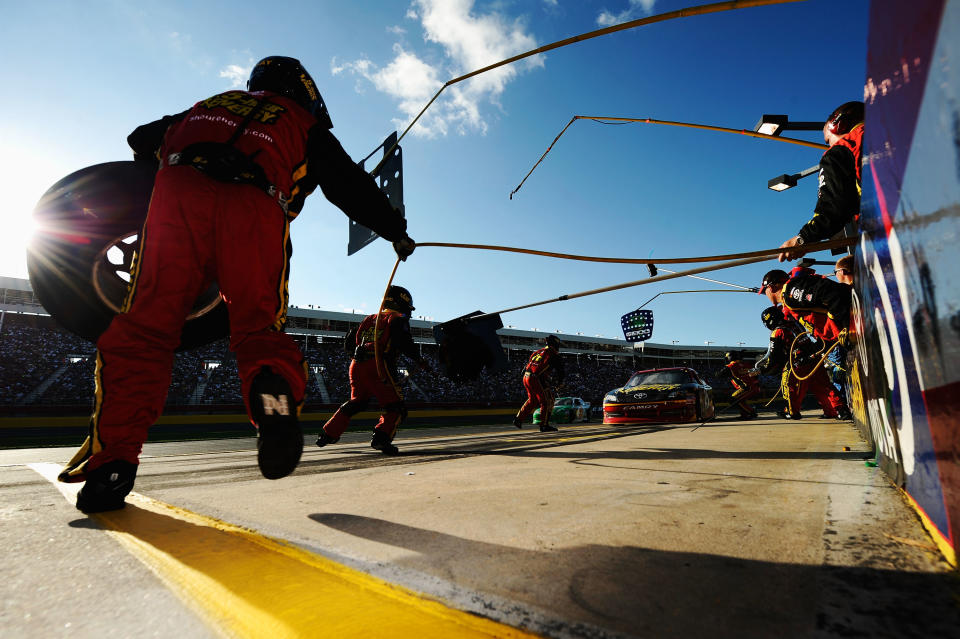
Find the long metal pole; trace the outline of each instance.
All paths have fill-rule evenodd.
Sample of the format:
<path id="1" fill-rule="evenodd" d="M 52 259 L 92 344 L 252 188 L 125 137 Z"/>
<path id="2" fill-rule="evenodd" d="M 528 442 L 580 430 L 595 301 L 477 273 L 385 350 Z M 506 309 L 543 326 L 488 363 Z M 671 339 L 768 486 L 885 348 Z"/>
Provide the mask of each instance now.
<path id="1" fill-rule="evenodd" d="M 714 265 L 696 268 L 681 272 L 647 278 L 610 286 L 569 294 L 562 295 L 558 297 L 504 309 L 470 318 L 471 320 L 557 302 L 564 301 L 641 285 L 673 279 L 699 273 L 725 269 L 748 264 L 756 263 L 769 260 L 769 256 L 761 256 L 729 261 Z"/>
<path id="2" fill-rule="evenodd" d="M 517 192 L 550 152 L 558 140 L 576 120 L 590 120 L 602 123 L 614 122 L 625 123 L 644 123 L 666 125 L 737 134 L 755 138 L 782 142 L 824 150 L 828 149 L 827 145 L 791 138 L 780 137 L 746 130 L 684 122 L 657 120 L 652 118 L 639 118 L 596 116 L 575 115 L 554 139 L 545 151 L 516 187 L 509 194 L 510 199 Z"/>

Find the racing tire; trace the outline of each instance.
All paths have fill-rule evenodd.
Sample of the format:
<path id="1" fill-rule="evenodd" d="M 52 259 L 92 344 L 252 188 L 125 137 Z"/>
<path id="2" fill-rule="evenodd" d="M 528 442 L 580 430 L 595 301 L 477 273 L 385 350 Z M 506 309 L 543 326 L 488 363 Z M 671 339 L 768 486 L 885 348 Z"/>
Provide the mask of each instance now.
<path id="1" fill-rule="evenodd" d="M 125 298 L 134 256 L 139 249 L 139 238 L 149 205 L 155 173 L 153 165 L 128 161 L 93 165 L 66 176 L 47 190 L 34 210 L 35 233 L 27 250 L 27 267 L 32 289 L 46 311 L 64 328 L 85 339 L 96 342 L 119 311 Z M 227 311 L 215 282 L 198 298 L 184 325 L 178 350 L 195 348 L 227 336 L 229 332 Z"/>

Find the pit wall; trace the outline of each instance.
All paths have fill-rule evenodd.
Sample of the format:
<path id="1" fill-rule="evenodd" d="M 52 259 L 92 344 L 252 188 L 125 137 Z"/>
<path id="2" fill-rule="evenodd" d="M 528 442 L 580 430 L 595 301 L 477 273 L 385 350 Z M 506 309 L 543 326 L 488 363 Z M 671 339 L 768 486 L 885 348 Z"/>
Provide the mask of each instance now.
<path id="1" fill-rule="evenodd" d="M 875 0 L 871 4 L 865 96 L 866 112 L 860 242 L 856 250 L 855 287 L 852 329 L 855 342 L 854 354 L 849 358 L 851 395 L 857 425 L 874 446 L 878 464 L 906 494 L 949 563 L 957 566 L 957 535 L 960 528 L 960 2 Z"/>

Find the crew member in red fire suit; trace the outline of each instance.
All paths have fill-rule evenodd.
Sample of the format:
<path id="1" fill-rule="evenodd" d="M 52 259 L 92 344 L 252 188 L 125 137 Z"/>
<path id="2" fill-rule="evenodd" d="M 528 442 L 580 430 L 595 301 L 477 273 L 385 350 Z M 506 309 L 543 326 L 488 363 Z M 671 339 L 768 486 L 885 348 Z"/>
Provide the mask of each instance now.
<path id="1" fill-rule="evenodd" d="M 391 286 L 383 300 L 383 311 L 368 316 L 345 338 L 345 347 L 352 347 L 353 357 L 349 370 L 351 396 L 324 425 L 315 443 L 321 447 L 337 442 L 348 427 L 351 417 L 365 409 L 371 396 L 377 399 L 382 410 L 379 422 L 375 425 L 371 446 L 387 455 L 397 455 L 398 449 L 392 442 L 398 428 L 408 413 L 397 381 L 396 362 L 398 354 L 405 355 L 427 371 L 430 367 L 420 356 L 412 338 L 409 325 L 409 315 L 414 308 L 409 290 L 399 286 Z"/>
<path id="2" fill-rule="evenodd" d="M 844 336 L 849 325 L 851 301 L 851 288 L 844 284 L 830 280 L 816 273 L 803 271 L 793 278 L 782 270 L 775 269 L 766 273 L 762 281 L 759 293 L 766 296 L 773 305 L 782 305 L 784 316 L 799 321 L 802 326 L 816 337 L 832 343 Z"/>
<path id="3" fill-rule="evenodd" d="M 545 346 L 531 354 L 523 374 L 523 384 L 528 396 L 514 420 L 514 425 L 520 429 L 524 421 L 539 407 L 541 416 L 540 431 L 545 432 L 559 430 L 549 423 L 555 398 L 553 382 L 562 383 L 565 377 L 563 362 L 559 352 L 561 342 L 555 335 L 548 335 L 545 339 Z"/>
<path id="4" fill-rule="evenodd" d="M 801 419 L 801 404 L 808 391 L 813 392 L 827 418 L 848 419 L 849 410 L 834 386 L 830 382 L 825 369 L 819 363 L 818 346 L 804 332 L 803 327 L 794 321 L 786 319 L 780 307 L 771 305 L 761 313 L 761 320 L 771 332 L 767 353 L 754 365 L 759 374 L 781 375 L 781 388 L 786 407 L 777 414 L 787 419 Z M 792 351 L 793 373 L 789 364 Z"/>
<path id="5" fill-rule="evenodd" d="M 760 393 L 759 376 L 755 370 L 743 361 L 740 351 L 725 352 L 726 366 L 720 371 L 719 378 L 729 376 L 735 389 L 732 395 L 732 403 L 739 408 L 741 418 L 747 420 L 758 417 L 757 411 L 746 401 Z"/>
<path id="6" fill-rule="evenodd" d="M 865 109 L 863 102 L 848 102 L 835 109 L 826 120 L 823 129 L 824 140 L 829 146 L 820 160 L 818 195 L 813 217 L 799 231 L 797 235 L 785 241 L 780 247 L 786 250 L 779 254 L 779 261 L 796 259 L 804 254 L 803 245 L 829 239 L 859 217 L 861 193 L 861 178 L 863 127 Z"/>
<path id="7" fill-rule="evenodd" d="M 161 413 L 170 381 L 173 357 L 189 308 L 211 281 L 216 281 L 229 312 L 231 349 L 235 352 L 248 416 L 258 431 L 258 465 L 264 477 L 277 480 L 293 471 L 302 455 L 303 437 L 297 420 L 305 389 L 305 364 L 298 346 L 283 331 L 288 300 L 287 286 L 291 246 L 289 225 L 316 186 L 347 215 L 393 242 L 399 257 L 406 258 L 416 246 L 406 233 L 406 223 L 367 173 L 350 158 L 330 131 L 332 124 L 320 94 L 306 70 L 293 58 L 267 57 L 253 68 L 246 91 L 234 90 L 202 100 L 189 109 L 138 128 L 127 138 L 138 160 L 158 163 L 158 170 L 125 303 L 97 343 L 95 404 L 88 439 L 58 477 L 64 482 L 86 482 L 78 494 L 77 507 L 85 513 L 122 508 L 135 479 L 139 455 L 148 430 Z"/>

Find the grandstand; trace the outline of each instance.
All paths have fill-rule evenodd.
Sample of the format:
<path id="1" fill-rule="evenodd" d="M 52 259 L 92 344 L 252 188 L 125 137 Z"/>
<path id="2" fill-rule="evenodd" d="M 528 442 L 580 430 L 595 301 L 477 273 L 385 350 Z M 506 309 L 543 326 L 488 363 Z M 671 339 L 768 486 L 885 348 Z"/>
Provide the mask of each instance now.
<path id="1" fill-rule="evenodd" d="M 81 412 L 92 404 L 94 345 L 58 327 L 34 296 L 28 280 L 2 277 L 0 281 L 0 407 L 6 414 L 44 411 Z M 633 370 L 684 365 L 696 369 L 714 388 L 718 399 L 730 393 L 729 383 L 716 381 L 715 372 L 723 366 L 723 354 L 734 347 L 677 345 L 652 343 L 632 344 L 622 339 L 559 334 L 568 376 L 561 393 L 581 397 L 598 407 L 605 392 L 623 384 Z M 506 406 L 520 403 L 525 397 L 519 374 L 530 353 L 541 346 L 547 333 L 506 328 L 498 330 L 509 364 L 506 370 L 468 382 L 452 382 L 438 372 L 437 349 L 432 332 L 436 322 L 413 318 L 410 327 L 423 357 L 434 364 L 434 371 L 406 370 L 401 358 L 400 370 L 409 403 L 452 406 Z M 308 406 L 338 405 L 349 397 L 348 374 L 350 356 L 343 348 L 344 337 L 365 315 L 291 306 L 286 330 L 299 343 L 310 369 L 306 400 Z M 167 404 L 167 410 L 238 410 L 242 402 L 235 361 L 225 338 L 198 349 L 176 354 Z M 762 355 L 763 349 L 738 347 L 748 360 Z M 776 389 L 780 381 L 770 377 L 763 386 Z"/>

